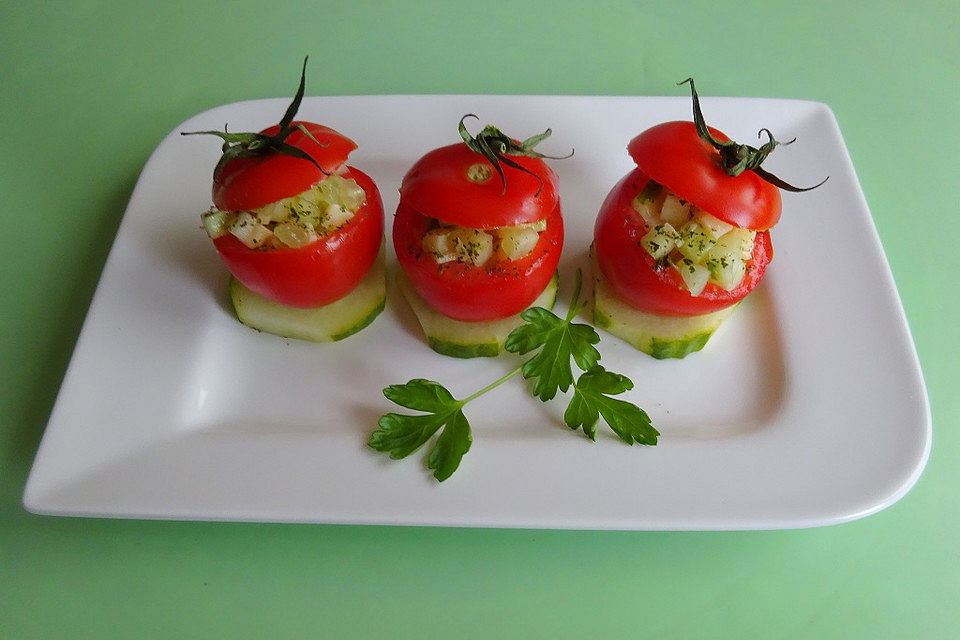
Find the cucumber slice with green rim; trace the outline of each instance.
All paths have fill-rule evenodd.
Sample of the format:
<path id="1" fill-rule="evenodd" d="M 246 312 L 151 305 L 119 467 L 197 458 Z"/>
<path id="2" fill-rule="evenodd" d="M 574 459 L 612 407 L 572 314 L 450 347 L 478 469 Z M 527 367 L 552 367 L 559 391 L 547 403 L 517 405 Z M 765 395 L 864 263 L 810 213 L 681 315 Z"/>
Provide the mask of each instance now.
<path id="1" fill-rule="evenodd" d="M 487 357 L 497 356 L 503 349 L 508 334 L 524 322 L 519 314 L 487 322 L 468 322 L 452 319 L 434 310 L 420 297 L 402 270 L 397 270 L 396 283 L 416 316 L 432 349 L 444 355 L 460 358 Z M 559 277 L 555 274 L 544 290 L 530 306 L 552 309 L 555 301 L 559 282 Z"/>
<path id="2" fill-rule="evenodd" d="M 363 280 L 346 296 L 326 305 L 313 308 L 298 308 L 280 304 L 267 299 L 251 291 L 234 278 L 230 279 L 229 290 L 234 309 L 240 322 L 252 328 L 283 337 L 301 339 L 316 342 L 331 342 L 341 340 L 368 326 L 384 310 L 386 295 L 384 249 L 381 248 L 379 255 Z"/>
<path id="3" fill-rule="evenodd" d="M 662 316 L 641 311 L 629 305 L 616 295 L 594 261 L 593 266 L 594 290 L 593 321 L 595 325 L 622 339 L 641 351 L 657 359 L 682 358 L 693 352 L 701 350 L 722 322 L 734 312 L 736 304 L 718 311 L 698 316 L 684 317 Z"/>

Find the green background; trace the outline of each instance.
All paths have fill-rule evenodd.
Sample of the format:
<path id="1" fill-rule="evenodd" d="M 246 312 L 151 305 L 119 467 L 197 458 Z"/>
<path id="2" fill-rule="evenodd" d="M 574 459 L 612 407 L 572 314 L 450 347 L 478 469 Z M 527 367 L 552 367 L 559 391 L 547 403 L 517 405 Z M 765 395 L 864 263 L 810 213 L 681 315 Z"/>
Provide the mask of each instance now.
<path id="1" fill-rule="evenodd" d="M 225 637 L 637 637 L 643 632 L 657 637 L 953 638 L 959 629 L 960 563 L 957 547 L 958 368 L 958 213 L 960 78 L 960 6 L 955 2 L 738 2 L 687 2 L 668 3 L 557 2 L 469 3 L 413 2 L 163 2 L 151 6 L 110 2 L 4 3 L 0 34 L 0 192 L 4 198 L 0 298 L 0 638 Z M 291 77 L 305 52 L 312 54 L 308 94 L 499 93 L 681 95 L 673 82 L 694 74 L 703 94 L 809 99 L 828 103 L 838 118 L 897 281 L 926 376 L 935 426 L 933 454 L 920 482 L 901 502 L 866 520 L 815 530 L 729 533 L 573 532 L 117 521 L 41 517 L 27 514 L 19 504 L 26 477 L 129 193 L 149 153 L 171 128 L 202 109 L 239 100 L 290 95 Z"/>

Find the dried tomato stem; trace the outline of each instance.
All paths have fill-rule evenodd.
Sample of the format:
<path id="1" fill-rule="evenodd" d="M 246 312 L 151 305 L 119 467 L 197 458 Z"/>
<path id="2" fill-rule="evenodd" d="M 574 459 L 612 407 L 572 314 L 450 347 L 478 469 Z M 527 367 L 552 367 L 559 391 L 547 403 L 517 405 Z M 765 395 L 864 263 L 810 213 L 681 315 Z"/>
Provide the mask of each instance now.
<path id="1" fill-rule="evenodd" d="M 766 133 L 768 140 L 758 148 L 730 140 L 721 142 L 711 134 L 703 116 L 693 78 L 688 78 L 677 85 L 689 84 L 693 103 L 694 123 L 699 137 L 718 151 L 721 167 L 727 175 L 737 176 L 746 171 L 752 171 L 762 179 L 782 189 L 793 192 L 811 191 L 826 182 L 829 176 L 817 184 L 810 187 L 803 188 L 792 185 L 762 168 L 761 165 L 777 146 L 791 144 L 795 139 L 782 143 L 776 140 L 769 129 L 763 128 L 758 133 L 758 138 Z"/>
<path id="2" fill-rule="evenodd" d="M 220 171 L 229 162 L 237 158 L 259 156 L 275 152 L 305 160 L 310 162 L 325 175 L 329 175 L 310 154 L 284 141 L 295 131 L 299 130 L 316 143 L 321 144 L 302 124 L 291 124 L 301 104 L 305 89 L 305 70 L 309 56 L 304 59 L 298 90 L 279 123 L 279 129 L 274 135 L 253 132 L 229 133 L 225 126 L 224 131 L 207 131 L 181 132 L 181 135 L 194 135 L 201 134 L 218 136 L 223 140 L 222 155 L 214 169 L 214 182 L 218 184 Z"/>
<path id="3" fill-rule="evenodd" d="M 551 135 L 552 130 L 548 129 L 521 142 L 517 142 L 492 125 L 487 125 L 477 136 L 471 136 L 463 121 L 470 117 L 478 119 L 475 114 L 466 114 L 460 120 L 458 129 L 464 142 L 472 151 L 485 157 L 497 172 L 503 185 L 502 196 L 506 191 L 506 185 L 505 176 L 501 164 L 524 172 L 536 178 L 540 185 L 534 197 L 539 197 L 543 187 L 543 179 L 507 156 L 524 156 L 534 158 L 565 159 L 573 156 L 573 150 L 566 156 L 549 156 L 535 151 L 534 147 Z"/>

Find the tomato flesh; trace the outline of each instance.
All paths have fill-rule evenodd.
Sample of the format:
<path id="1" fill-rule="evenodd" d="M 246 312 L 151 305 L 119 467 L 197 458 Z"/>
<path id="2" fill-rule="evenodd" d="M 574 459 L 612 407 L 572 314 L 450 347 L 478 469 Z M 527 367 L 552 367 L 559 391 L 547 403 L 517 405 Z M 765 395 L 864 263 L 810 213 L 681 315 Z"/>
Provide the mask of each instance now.
<path id="1" fill-rule="evenodd" d="M 677 270 L 671 267 L 657 268 L 656 261 L 639 243 L 647 231 L 646 226 L 633 209 L 632 200 L 651 179 L 638 168 L 623 178 L 611 191 L 602 206 L 594 230 L 594 250 L 598 266 L 615 293 L 628 304 L 640 310 L 664 316 L 695 316 L 713 312 L 730 306 L 745 297 L 760 281 L 773 255 L 769 232 L 757 232 L 751 257 L 747 262 L 747 272 L 740 284 L 730 292 L 710 281 L 699 296 L 691 295 Z"/>
<path id="2" fill-rule="evenodd" d="M 213 203 L 220 210 L 229 211 L 252 210 L 301 193 L 326 177 L 313 163 L 303 159 L 274 152 L 264 156 L 243 157 L 235 159 L 226 164 L 215 178 L 212 191 Z M 293 122 L 303 125 L 317 141 L 312 140 L 299 129 L 293 131 L 287 139 L 287 143 L 308 153 L 328 174 L 334 172 L 344 164 L 350 152 L 358 147 L 352 140 L 325 126 L 307 122 Z M 275 125 L 264 130 L 265 134 L 272 135 L 280 129 Z"/>
<path id="3" fill-rule="evenodd" d="M 563 242 L 563 225 L 559 202 L 546 217 L 546 229 L 540 233 L 537 244 L 529 254 L 517 260 L 505 260 L 481 267 L 457 261 L 438 264 L 433 255 L 422 250 L 423 236 L 429 228 L 430 218 L 414 209 L 405 199 L 401 199 L 394 222 L 393 239 L 399 262 L 414 288 L 430 307 L 451 318 L 463 321 L 489 321 L 516 314 L 528 307 L 546 287 L 557 268 Z"/>
<path id="4" fill-rule="evenodd" d="M 628 151 L 641 171 L 658 183 L 665 186 L 678 196 L 721 220 L 740 228 L 758 231 L 768 230 L 776 224 L 781 215 L 781 196 L 777 187 L 765 181 L 752 171 L 745 171 L 736 177 L 727 175 L 720 166 L 718 153 L 711 145 L 700 138 L 693 122 L 676 121 L 659 124 L 646 130 L 634 138 L 628 145 Z M 711 127 L 710 131 L 718 140 L 727 141 L 727 135 Z"/>
<path id="5" fill-rule="evenodd" d="M 487 229 L 535 222 L 543 219 L 556 209 L 559 201 L 556 174 L 540 159 L 512 155 L 509 159 L 519 164 L 541 178 L 542 184 L 534 176 L 512 167 L 501 165 L 505 175 L 506 188 L 485 157 L 471 151 L 463 142 L 431 151 L 418 160 L 405 175 L 400 188 L 401 198 L 413 209 L 425 215 L 453 225 L 477 229 Z M 468 176 L 469 167 L 479 164 L 489 167 L 490 178 L 480 183 L 474 182 Z"/>
<path id="6" fill-rule="evenodd" d="M 355 168 L 347 167 L 344 177 L 354 179 L 366 193 L 366 200 L 353 217 L 343 227 L 303 247 L 289 248 L 250 249 L 229 233 L 216 238 L 213 242 L 229 271 L 244 285 L 256 293 L 270 300 L 293 307 L 310 308 L 325 305 L 341 298 L 354 289 L 373 264 L 381 247 L 384 228 L 383 208 L 379 192 L 371 178 Z"/>

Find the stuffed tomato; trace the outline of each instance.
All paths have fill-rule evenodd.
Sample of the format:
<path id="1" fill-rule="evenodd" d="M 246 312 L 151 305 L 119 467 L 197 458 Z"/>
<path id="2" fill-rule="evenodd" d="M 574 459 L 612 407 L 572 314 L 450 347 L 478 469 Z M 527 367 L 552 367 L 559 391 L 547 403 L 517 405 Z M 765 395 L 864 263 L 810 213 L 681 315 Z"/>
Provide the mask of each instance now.
<path id="1" fill-rule="evenodd" d="M 721 131 L 705 126 L 695 88 L 690 80 L 695 122 L 667 122 L 645 130 L 630 142 L 627 150 L 638 166 L 612 189 L 600 210 L 594 232 L 595 323 L 656 358 L 681 358 L 703 347 L 716 329 L 733 311 L 736 305 L 759 284 L 773 255 L 769 231 L 781 217 L 780 188 L 803 192 L 762 169 L 759 164 L 779 144 L 766 129 L 769 141 L 758 149 L 730 141 Z"/>
<path id="2" fill-rule="evenodd" d="M 398 284 L 415 313 L 433 350 L 456 357 L 495 356 L 501 351 L 508 334 L 522 322 L 518 314 L 530 306 L 552 308 L 557 289 L 556 271 L 563 243 L 563 228 L 556 175 L 532 147 L 549 135 L 549 130 L 522 142 L 513 141 L 491 125 L 473 138 L 460 121 L 460 129 L 464 142 L 436 149 L 419 159 L 406 174 L 400 188 L 400 200 L 394 221 L 393 240 L 400 267 Z"/>
<path id="3" fill-rule="evenodd" d="M 384 212 L 377 186 L 366 174 L 344 163 L 357 144 L 334 130 L 318 124 L 292 120 L 303 95 L 303 76 L 298 94 L 280 123 L 258 133 L 242 134 L 211 132 L 224 138 L 224 154 L 214 171 L 213 207 L 202 216 L 203 223 L 231 276 L 229 287 L 231 300 L 239 320 L 250 327 L 283 336 L 322 342 L 339 340 L 367 326 L 384 308 L 386 288 L 383 249 Z"/>

